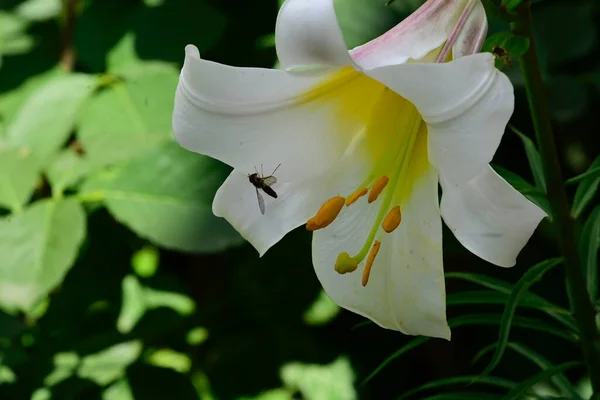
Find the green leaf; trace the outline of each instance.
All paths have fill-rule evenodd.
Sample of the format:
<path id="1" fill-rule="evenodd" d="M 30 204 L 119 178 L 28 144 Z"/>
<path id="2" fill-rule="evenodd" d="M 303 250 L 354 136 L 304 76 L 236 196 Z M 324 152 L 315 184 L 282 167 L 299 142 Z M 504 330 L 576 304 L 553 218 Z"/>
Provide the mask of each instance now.
<path id="1" fill-rule="evenodd" d="M 571 316 L 569 311 L 558 306 L 533 293 L 525 292 L 522 297 L 522 301 L 535 306 L 532 306 L 544 312 L 569 328 L 575 333 L 577 329 L 574 319 Z M 469 281 L 480 285 L 500 292 L 509 295 L 513 289 L 512 285 L 504 281 L 481 274 L 453 272 L 444 274 L 446 278 L 456 278 Z"/>
<path id="2" fill-rule="evenodd" d="M 531 361 L 543 370 L 553 367 L 553 364 L 546 360 L 543 356 L 524 345 L 512 342 L 508 342 L 507 347 L 520 354 Z M 550 379 L 565 395 L 566 395 L 573 399 L 582 399 L 569 381 L 563 374 L 558 374 Z M 473 360 L 473 364 L 484 355 L 496 348 L 496 342 L 479 351 Z"/>
<path id="3" fill-rule="evenodd" d="M 579 185 L 575 194 L 571 212 L 574 218 L 579 218 L 585 209 L 594 198 L 600 184 L 600 176 L 590 176 L 582 181 Z M 588 169 L 588 171 L 600 167 L 600 156 L 598 156 L 592 163 Z"/>
<path id="4" fill-rule="evenodd" d="M 439 388 L 443 388 L 447 386 L 453 386 L 459 384 L 468 384 L 474 380 L 477 376 L 461 376 L 457 377 L 453 377 L 441 379 L 427 383 L 418 387 L 405 392 L 395 400 L 402 400 L 408 398 L 417 393 L 427 390 Z M 488 384 L 499 388 L 510 389 L 514 388 L 517 384 L 514 382 L 500 378 L 487 376 L 489 377 L 483 377 L 477 381 L 477 383 L 484 384 Z"/>
<path id="5" fill-rule="evenodd" d="M 15 10 L 16 14 L 30 21 L 41 21 L 57 17 L 60 13 L 62 8 L 62 4 L 61 0 L 28 0 L 18 5 Z"/>
<path id="6" fill-rule="evenodd" d="M 14 212 L 20 211 L 22 207 L 30 198 L 40 178 L 40 172 L 36 162 L 31 159 L 31 153 L 25 149 L 8 148 L 4 148 L 0 141 L 0 207 L 5 207 L 10 209 Z"/>
<path id="7" fill-rule="evenodd" d="M 591 301 L 594 302 L 598 296 L 598 251 L 600 247 L 600 206 L 597 206 L 590 215 L 583 228 L 580 239 L 580 253 L 583 264 L 587 286 Z"/>
<path id="8" fill-rule="evenodd" d="M 124 375 L 125 369 L 131 364 L 140 356 L 142 348 L 142 343 L 136 340 L 114 345 L 97 353 L 89 355 L 83 358 L 80 366 L 76 374 L 81 378 L 92 380 L 103 387 Z"/>
<path id="9" fill-rule="evenodd" d="M 102 396 L 102 400 L 135 400 L 129 384 L 126 379 L 122 378 L 114 383 L 104 390 Z"/>
<path id="10" fill-rule="evenodd" d="M 513 317 L 513 325 L 519 327 L 538 331 L 552 334 L 572 342 L 575 342 L 577 339 L 573 334 L 567 333 L 552 326 L 543 321 L 535 319 L 520 317 Z M 500 316 L 496 314 L 468 314 L 452 319 L 448 321 L 450 328 L 454 329 L 462 326 L 479 325 L 498 325 L 500 322 Z M 367 383 L 384 368 L 403 354 L 424 343 L 431 339 L 430 337 L 421 336 L 411 340 L 406 344 L 387 358 L 370 374 L 362 381 L 361 386 Z"/>
<path id="11" fill-rule="evenodd" d="M 515 34 L 509 31 L 503 31 L 492 35 L 486 39 L 482 48 L 482 52 L 490 52 L 496 55 L 496 66 L 499 68 L 512 66 L 512 61 L 520 59 L 527 51 L 530 45 L 530 41 L 527 37 Z M 497 48 L 500 48 L 503 53 L 499 55 Z"/>
<path id="12" fill-rule="evenodd" d="M 531 285 L 540 280 L 547 271 L 561 263 L 563 259 L 551 259 L 539 263 L 527 270 L 519 280 L 514 287 L 508 298 L 500 323 L 500 330 L 499 334 L 498 345 L 490 363 L 480 375 L 483 376 L 489 374 L 499 363 L 505 350 L 509 337 L 512 321 L 516 310 L 523 296 L 527 291 Z"/>
<path id="13" fill-rule="evenodd" d="M 20 109 L 12 124 L 8 128 L 8 138 L 10 142 L 17 146 L 25 147 L 33 153 L 33 157 L 42 165 L 57 151 L 61 148 L 72 131 L 84 102 L 96 87 L 96 81 L 94 77 L 83 74 L 72 74 L 60 78 L 54 79 L 34 92 Z"/>
<path id="14" fill-rule="evenodd" d="M 308 310 L 303 314 L 303 319 L 306 324 L 314 326 L 325 325 L 336 317 L 340 313 L 341 309 L 325 292 L 324 290 L 321 290 L 317 299 L 313 302 Z"/>
<path id="15" fill-rule="evenodd" d="M 448 393 L 436 395 L 424 398 L 423 400 L 494 400 L 502 398 L 498 395 L 491 394 L 487 393 L 477 392 L 469 391 L 471 392 L 462 392 Z"/>
<path id="16" fill-rule="evenodd" d="M 493 169 L 512 186 L 518 191 L 535 204 L 537 205 L 550 216 L 551 215 L 551 211 L 549 203 L 544 192 L 537 188 L 515 173 L 494 164 Z"/>
<path id="17" fill-rule="evenodd" d="M 85 214 L 80 204 L 71 199 L 58 201 L 49 199 L 37 202 L 20 213 L 0 218 L 0 299 L 0 306 L 10 309 L 30 310 L 40 298 L 46 295 L 60 283 L 75 260 L 80 246 L 85 236 L 86 224 Z"/>
<path id="18" fill-rule="evenodd" d="M 321 399 L 340 400 L 353 399 L 357 397 L 356 391 L 353 385 L 354 375 L 350 361 L 345 357 L 341 357 L 328 365 L 309 364 L 297 363 L 297 362 L 286 364 L 281 368 L 280 375 L 285 387 L 300 392 L 302 398 L 309 399 Z"/>
<path id="19" fill-rule="evenodd" d="M 171 138 L 171 120 L 175 91 L 178 80 L 178 70 L 167 64 L 152 63 L 133 67 L 127 73 L 124 81 L 115 82 L 93 97 L 83 111 L 79 126 L 78 135 L 90 164 L 96 169 L 130 159 L 146 151 Z"/>
<path id="20" fill-rule="evenodd" d="M 529 378 L 521 383 L 516 387 L 509 392 L 503 399 L 506 400 L 516 400 L 522 398 L 521 396 L 525 395 L 528 390 L 537 383 L 549 378 L 559 373 L 561 373 L 571 368 L 582 365 L 582 362 L 569 362 L 561 365 L 549 368 Z"/>
<path id="21" fill-rule="evenodd" d="M 59 196 L 67 188 L 75 184 L 82 179 L 93 170 L 93 166 L 85 158 L 81 156 L 72 147 L 59 151 L 59 152 L 50 158 L 46 168 L 45 173 L 50 183 L 54 195 Z"/>
<path id="22" fill-rule="evenodd" d="M 12 55 L 25 53 L 33 47 L 34 43 L 33 38 L 26 33 L 27 29 L 27 21 L 14 14 L 4 12 L 0 10 L 0 69 L 2 66 L 2 55 Z"/>
<path id="23" fill-rule="evenodd" d="M 587 179 L 588 178 L 595 178 L 600 177 L 600 167 L 594 167 L 596 168 L 591 168 L 587 171 L 581 174 L 567 180 L 565 183 L 567 185 L 575 184 Z"/>
<path id="24" fill-rule="evenodd" d="M 338 21 L 348 48 L 352 48 L 363 44 L 372 39 L 384 33 L 398 22 L 397 14 L 392 10 L 382 6 L 383 2 L 375 2 L 359 0 L 334 0 L 335 9 Z"/>
<path id="25" fill-rule="evenodd" d="M 203 156 L 186 151 L 173 141 L 169 141 L 119 168 L 89 179 L 81 187 L 81 196 L 93 199 L 102 200 L 112 215 L 139 235 L 163 247 L 192 252 L 217 252 L 241 243 L 243 239 L 225 220 L 214 216 L 212 212 L 212 199 L 217 188 L 223 181 L 227 172 L 220 163 Z"/>
<path id="26" fill-rule="evenodd" d="M 541 189 L 546 194 L 546 184 L 544 176 L 542 163 L 540 155 L 535 144 L 530 138 L 515 127 L 509 123 L 508 128 L 516 134 L 517 134 L 522 141 L 524 145 L 526 153 L 529 163 L 534 179 L 537 188 Z"/>

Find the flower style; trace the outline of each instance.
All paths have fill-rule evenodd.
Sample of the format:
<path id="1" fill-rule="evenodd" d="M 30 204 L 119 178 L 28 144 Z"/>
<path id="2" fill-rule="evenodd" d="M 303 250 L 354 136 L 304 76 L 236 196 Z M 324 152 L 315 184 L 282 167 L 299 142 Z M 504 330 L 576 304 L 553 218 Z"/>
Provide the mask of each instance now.
<path id="1" fill-rule="evenodd" d="M 492 54 L 477 54 L 487 31 L 485 11 L 479 0 L 430 0 L 407 19 L 383 35 L 348 52 L 337 22 L 332 0 L 287 0 L 280 10 L 276 27 L 277 54 L 284 70 L 230 67 L 201 59 L 195 46 L 186 46 L 186 56 L 176 96 L 173 125 L 176 138 L 184 148 L 221 160 L 235 168 L 214 197 L 213 212 L 227 219 L 262 255 L 288 232 L 301 225 L 314 232 L 312 250 L 315 270 L 328 295 L 340 306 L 367 317 L 383 327 L 411 334 L 450 338 L 445 312 L 441 216 L 462 245 L 478 256 L 502 267 L 510 267 L 545 214 L 508 184 L 489 167 L 514 107 L 513 87 L 507 77 L 495 69 Z M 273 188 L 279 197 L 265 197 L 266 211 L 263 216 L 257 206 L 255 188 L 247 178 L 259 168 L 268 173 L 279 166 Z M 438 202 L 438 182 L 444 192 Z"/>

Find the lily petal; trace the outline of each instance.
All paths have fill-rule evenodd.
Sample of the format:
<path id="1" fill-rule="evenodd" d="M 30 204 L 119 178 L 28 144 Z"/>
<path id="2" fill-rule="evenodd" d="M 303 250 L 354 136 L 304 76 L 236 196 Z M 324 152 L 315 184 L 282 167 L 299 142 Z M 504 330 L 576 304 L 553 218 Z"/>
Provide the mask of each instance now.
<path id="1" fill-rule="evenodd" d="M 281 7 L 277 19 L 275 33 L 277 54 L 282 68 L 287 69 L 317 65 L 326 66 L 352 66 L 353 62 L 349 54 L 340 29 L 335 12 L 333 0 L 287 0 Z"/>
<path id="2" fill-rule="evenodd" d="M 468 0 L 431 0 L 426 2 L 417 10 L 395 27 L 379 37 L 361 46 L 354 48 L 350 52 L 355 62 L 363 69 L 369 69 L 391 65 L 403 64 L 409 59 L 420 60 L 433 50 L 441 46 L 448 38 L 459 18 Z"/>
<path id="3" fill-rule="evenodd" d="M 442 179 L 458 184 L 471 180 L 488 165 L 498 147 L 506 125 L 514 109 L 514 97 L 513 88 L 508 78 L 494 67 L 494 57 L 489 53 L 481 53 L 460 58 L 449 63 L 435 64 L 412 63 L 372 69 L 364 73 L 381 82 L 414 104 L 427 124 L 429 137 L 429 160 L 438 170 Z"/>
<path id="4" fill-rule="evenodd" d="M 218 159 L 245 173 L 252 173 L 262 165 L 265 173 L 269 173 L 280 163 L 285 162 L 278 171 L 278 178 L 285 180 L 299 180 L 308 176 L 322 174 L 344 153 L 355 132 L 362 128 L 347 119 L 342 121 L 336 120 L 338 103 L 330 101 L 319 101 L 320 97 L 335 96 L 335 90 L 319 90 L 307 99 L 305 95 L 328 79 L 333 72 L 315 71 L 300 73 L 289 73 L 284 71 L 254 68 L 237 68 L 202 60 L 196 47 L 186 46 L 186 57 L 176 94 L 173 118 L 173 128 L 176 139 L 186 149 Z M 346 84 L 342 90 L 361 90 Z"/>
<path id="5" fill-rule="evenodd" d="M 487 33 L 488 25 L 485 10 L 482 3 L 478 1 L 474 6 L 464 25 L 459 31 L 458 35 L 452 48 L 453 59 L 457 59 L 464 56 L 476 53 L 481 49 Z"/>
<path id="6" fill-rule="evenodd" d="M 396 230 L 389 234 L 383 233 L 380 250 L 373 264 L 368 283 L 363 288 L 362 279 L 365 266 L 364 260 L 354 272 L 341 275 L 333 269 L 340 252 L 351 252 L 362 247 L 379 209 L 381 198 L 369 205 L 364 197 L 345 210 L 328 228 L 315 232 L 313 239 L 313 261 L 317 275 L 328 295 L 340 306 L 371 319 L 380 326 L 413 335 L 424 335 L 449 339 L 450 334 L 445 315 L 445 293 L 442 260 L 442 237 L 440 213 L 437 200 L 438 178 L 435 170 L 431 168 L 415 185 L 408 203 L 403 206 L 402 221 Z"/>
<path id="7" fill-rule="evenodd" d="M 540 222 L 546 215 L 541 209 L 523 196 L 488 166 L 472 180 L 465 184 L 458 186 L 442 182 L 443 194 L 441 204 L 441 212 L 445 222 L 463 246 L 479 257 L 491 263 L 504 267 L 510 267 L 515 265 L 517 255 L 525 245 Z"/>

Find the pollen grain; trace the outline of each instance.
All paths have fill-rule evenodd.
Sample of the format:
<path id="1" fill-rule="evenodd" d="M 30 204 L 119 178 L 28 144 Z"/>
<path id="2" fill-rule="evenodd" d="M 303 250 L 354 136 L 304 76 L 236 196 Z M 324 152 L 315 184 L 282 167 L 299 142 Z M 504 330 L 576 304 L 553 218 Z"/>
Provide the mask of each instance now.
<path id="1" fill-rule="evenodd" d="M 388 183 L 389 179 L 386 175 L 382 176 L 374 183 L 368 196 L 368 202 L 371 203 L 377 200 L 377 199 L 380 194 L 384 189 Z"/>
<path id="2" fill-rule="evenodd" d="M 340 196 L 336 196 L 326 201 L 321 207 L 317 213 L 314 217 L 307 221 L 306 226 L 307 231 L 313 231 L 324 228 L 333 222 L 340 212 L 343 207 L 345 203 L 345 198 Z"/>
<path id="3" fill-rule="evenodd" d="M 373 263 L 381 245 L 380 241 L 376 240 L 373 245 L 369 253 L 365 266 L 363 273 L 362 280 L 362 287 L 366 287 L 367 283 L 368 283 Z"/>

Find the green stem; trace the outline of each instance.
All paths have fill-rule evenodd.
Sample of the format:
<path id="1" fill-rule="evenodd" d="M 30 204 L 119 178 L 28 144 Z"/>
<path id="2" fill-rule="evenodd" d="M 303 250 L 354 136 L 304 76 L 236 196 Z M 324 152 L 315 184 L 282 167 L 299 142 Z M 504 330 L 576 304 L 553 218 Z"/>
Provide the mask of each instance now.
<path id="1" fill-rule="evenodd" d="M 595 315 L 593 306 L 588 296 L 585 279 L 579 254 L 573 219 L 570 213 L 568 201 L 565 191 L 552 128 L 549 108 L 536 53 L 531 20 L 530 1 L 526 0 L 516 9 L 518 20 L 511 25 L 514 33 L 528 37 L 530 41 L 530 47 L 521 60 L 521 67 L 536 137 L 542 160 L 544 174 L 547 184 L 547 193 L 553 217 L 553 222 L 558 233 L 558 241 L 565 260 L 565 266 L 571 304 L 581 339 L 582 350 L 594 392 L 597 396 L 600 392 L 600 339 L 595 323 Z"/>

